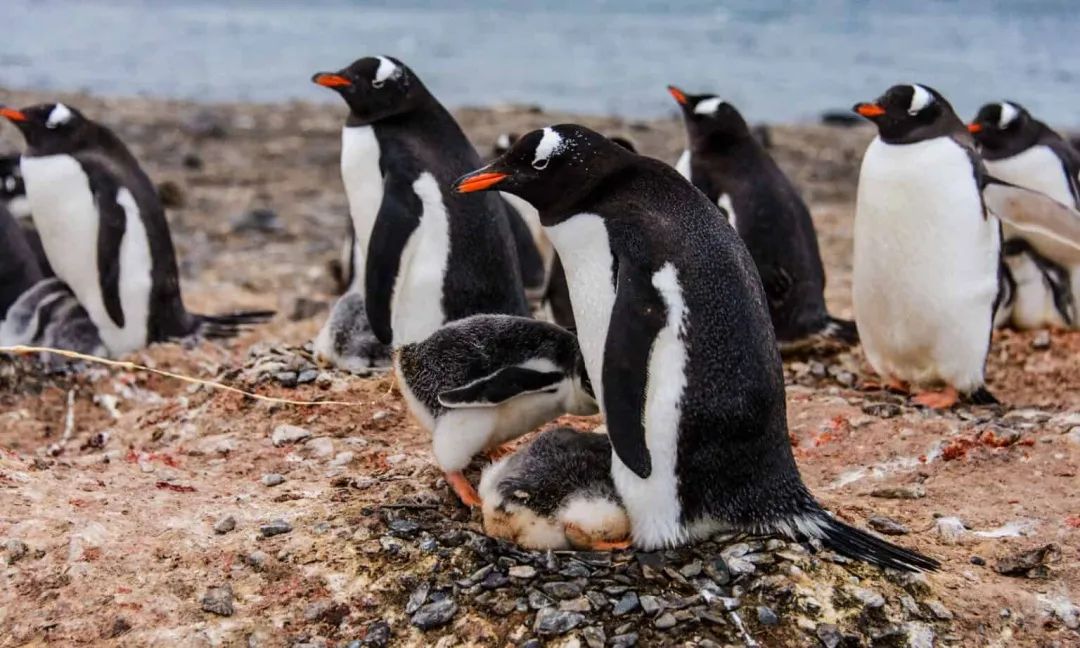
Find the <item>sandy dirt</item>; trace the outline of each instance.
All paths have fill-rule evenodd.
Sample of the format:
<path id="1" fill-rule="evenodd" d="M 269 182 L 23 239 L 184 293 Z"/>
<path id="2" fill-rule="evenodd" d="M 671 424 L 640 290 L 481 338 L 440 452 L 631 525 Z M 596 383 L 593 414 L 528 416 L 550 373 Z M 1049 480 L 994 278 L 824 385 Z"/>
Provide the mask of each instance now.
<path id="1" fill-rule="evenodd" d="M 205 312 L 268 307 L 280 311 L 275 321 L 225 345 L 158 345 L 130 358 L 136 362 L 290 399 L 348 401 L 350 405 L 302 406 L 271 404 L 150 374 L 91 368 L 71 376 L 42 377 L 25 361 L 0 360 L 0 645 L 350 645 L 527 645 L 535 629 L 528 609 L 491 610 L 468 602 L 470 586 L 439 579 L 460 568 L 454 533 L 479 531 L 478 516 L 455 505 L 428 455 L 428 439 L 410 419 L 388 377 L 359 378 L 321 370 L 312 383 L 288 388 L 252 368 L 273 349 L 302 345 L 316 333 L 334 296 L 329 269 L 345 232 L 346 204 L 337 169 L 342 107 L 299 104 L 206 106 L 175 102 L 69 96 L 63 98 L 119 131 L 156 181 L 172 183 L 184 205 L 169 210 L 189 308 Z M 804 480 L 830 510 L 859 527 L 882 515 L 905 527 L 893 540 L 941 559 L 943 570 L 926 578 L 927 601 L 916 616 L 936 630 L 936 644 L 971 646 L 1080 646 L 1076 607 L 1080 593 L 1080 333 L 997 333 L 989 357 L 989 387 L 1008 407 L 925 412 L 902 397 L 865 387 L 872 378 L 859 352 L 787 362 L 789 423 Z M 868 128 L 772 127 L 773 152 L 810 201 L 829 276 L 828 299 L 835 315 L 850 316 L 850 257 L 853 198 L 857 169 Z M 524 107 L 456 111 L 468 134 L 484 153 L 498 134 L 571 120 L 635 140 L 642 152 L 673 162 L 684 142 L 675 118 L 646 122 L 547 114 Z M 641 632 L 639 645 L 699 645 L 723 634 L 700 621 L 683 621 L 668 632 L 627 627 L 594 609 L 611 646 L 618 636 Z M 409 602 L 428 574 L 455 592 L 463 611 L 424 632 Z M 763 645 L 829 645 L 833 638 L 811 623 L 776 631 L 752 623 L 749 632 Z M 890 611 L 905 591 L 864 568 L 827 563 L 820 570 L 882 589 Z M 1052 544 L 1018 575 L 1002 575 L 1003 559 Z M 264 230 L 239 227 L 244 214 L 265 207 L 277 215 Z M 311 437 L 276 446 L 270 436 L 281 425 L 301 426 Z M 597 638 L 578 629 L 551 638 L 560 645 L 594 645 Z M 27 92 L 3 92 L 4 102 L 19 105 L 46 98 Z M 0 149 L 20 146 L 14 128 L 0 127 Z M 879 639 L 875 645 L 920 645 L 908 634 L 904 640 Z M 799 617 L 798 605 L 778 606 L 781 619 Z M 443 604 L 424 589 L 424 611 Z M 645 559 L 623 552 L 631 573 Z M 868 645 L 871 640 L 847 638 L 831 645 Z M 268 487 L 266 475 L 282 475 L 284 482 Z M 279 519 L 291 529 L 271 536 Z M 844 617 L 851 627 L 871 622 Z"/>

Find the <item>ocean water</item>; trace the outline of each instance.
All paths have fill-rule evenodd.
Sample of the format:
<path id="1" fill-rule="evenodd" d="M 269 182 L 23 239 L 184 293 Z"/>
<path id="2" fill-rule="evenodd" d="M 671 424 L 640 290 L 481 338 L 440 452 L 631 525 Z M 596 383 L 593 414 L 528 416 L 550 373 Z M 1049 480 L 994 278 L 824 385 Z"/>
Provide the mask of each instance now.
<path id="1" fill-rule="evenodd" d="M 673 82 L 692 92 L 716 92 L 734 103 L 754 121 L 799 121 L 873 97 L 895 82 L 919 81 L 939 88 L 967 118 L 984 102 L 1010 97 L 1045 119 L 1064 126 L 1080 126 L 1080 0 L 964 0 L 915 2 L 738 0 L 731 2 L 632 0 L 548 0 L 544 2 L 467 2 L 463 0 L 359 1 L 355 0 L 0 0 L 0 86 L 65 90 L 83 89 L 102 94 L 163 96 L 212 101 L 305 99 L 330 102 L 334 97 L 308 82 L 313 71 L 337 69 L 365 54 L 392 54 L 407 62 L 446 105 L 455 106 L 516 102 L 572 111 L 650 118 L 674 110 L 664 85 Z"/>

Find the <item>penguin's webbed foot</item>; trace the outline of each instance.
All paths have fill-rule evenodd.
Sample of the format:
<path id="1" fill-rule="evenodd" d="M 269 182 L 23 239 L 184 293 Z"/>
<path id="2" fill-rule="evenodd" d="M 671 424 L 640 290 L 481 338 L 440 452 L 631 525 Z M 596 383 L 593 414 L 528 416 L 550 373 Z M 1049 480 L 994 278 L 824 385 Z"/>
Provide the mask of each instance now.
<path id="1" fill-rule="evenodd" d="M 632 542 L 629 537 L 616 540 L 610 540 L 603 536 L 598 536 L 590 533 L 577 524 L 568 521 L 564 526 L 564 532 L 571 545 L 576 548 L 594 551 L 616 551 L 631 548 Z"/>
<path id="2" fill-rule="evenodd" d="M 922 392 L 914 397 L 913 401 L 917 404 L 934 409 L 946 409 L 950 408 L 958 403 L 960 396 L 958 391 L 952 386 L 948 386 L 944 389 L 939 391 L 934 391 Z"/>
<path id="3" fill-rule="evenodd" d="M 481 506 L 482 502 L 476 490 L 463 474 L 461 471 L 445 473 L 445 479 L 462 503 L 469 507 L 476 507 Z"/>

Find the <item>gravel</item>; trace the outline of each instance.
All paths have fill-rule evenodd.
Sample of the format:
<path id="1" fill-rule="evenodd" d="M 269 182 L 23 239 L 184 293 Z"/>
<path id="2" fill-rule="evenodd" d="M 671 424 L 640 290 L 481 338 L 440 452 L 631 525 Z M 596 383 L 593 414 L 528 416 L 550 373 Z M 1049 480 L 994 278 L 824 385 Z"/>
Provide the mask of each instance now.
<path id="1" fill-rule="evenodd" d="M 293 444 L 306 439 L 312 436 L 311 432 L 304 428 L 291 425 L 279 425 L 273 431 L 271 435 L 271 439 L 274 446 L 281 447 L 289 444 Z"/>
<path id="2" fill-rule="evenodd" d="M 228 584 L 223 586 L 212 586 L 207 589 L 201 601 L 201 607 L 203 611 L 222 616 L 231 616 L 234 614 L 233 595 L 232 589 Z"/>
<path id="3" fill-rule="evenodd" d="M 235 517 L 231 515 L 226 515 L 219 518 L 214 524 L 213 529 L 216 534 L 225 534 L 235 530 L 237 523 Z"/>
<path id="4" fill-rule="evenodd" d="M 422 630 L 426 630 L 442 626 L 450 622 L 458 611 L 458 604 L 451 598 L 446 598 L 435 602 L 421 606 L 411 617 L 411 623 Z"/>
<path id="5" fill-rule="evenodd" d="M 264 486 L 271 487 L 279 485 L 285 482 L 285 478 L 283 475 L 275 473 L 270 473 L 262 475 L 261 481 Z"/>
<path id="6" fill-rule="evenodd" d="M 263 537 L 266 538 L 288 533 L 292 531 L 293 527 L 286 521 L 282 519 L 276 519 L 260 526 L 260 532 Z"/>
<path id="7" fill-rule="evenodd" d="M 886 516 L 873 516 L 867 520 L 868 525 L 877 532 L 886 535 L 905 535 L 911 532 L 904 524 Z"/>
<path id="8" fill-rule="evenodd" d="M 537 613 L 533 628 L 536 633 L 547 636 L 564 634 L 577 627 L 585 620 L 584 614 L 564 611 L 551 607 L 542 609 Z"/>

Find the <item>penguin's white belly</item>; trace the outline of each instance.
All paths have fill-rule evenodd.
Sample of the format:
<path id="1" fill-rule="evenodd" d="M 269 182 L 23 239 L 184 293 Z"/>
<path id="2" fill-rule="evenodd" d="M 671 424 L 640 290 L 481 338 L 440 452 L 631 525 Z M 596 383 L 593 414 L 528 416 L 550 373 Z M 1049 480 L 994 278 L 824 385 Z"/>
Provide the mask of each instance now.
<path id="1" fill-rule="evenodd" d="M 615 298 L 612 255 L 606 227 L 600 215 L 584 213 L 576 215 L 545 229 L 563 263 L 580 346 L 587 371 L 600 407 L 604 411 L 602 372 L 606 340 Z"/>
<path id="2" fill-rule="evenodd" d="M 353 280 L 349 289 L 363 291 L 365 266 L 368 245 L 383 196 L 383 178 L 379 166 L 380 148 L 372 126 L 348 127 L 342 129 L 341 172 L 349 204 L 350 214 L 355 234 Z"/>
<path id="3" fill-rule="evenodd" d="M 676 268 L 670 263 L 666 263 L 652 276 L 652 282 L 664 302 L 668 320 L 654 339 L 649 356 L 644 414 L 645 441 L 651 461 L 651 471 L 648 478 L 643 479 L 623 464 L 613 450 L 612 457 L 612 478 L 630 517 L 634 545 L 646 549 L 681 544 L 689 538 L 681 520 L 681 504 L 678 496 L 677 455 L 682 402 L 687 383 L 686 368 L 688 355 L 685 338 L 685 325 L 688 314 Z"/>
<path id="4" fill-rule="evenodd" d="M 1040 192 L 1067 206 L 1075 205 L 1062 161 L 1046 146 L 1034 146 L 1015 156 L 999 160 L 986 161 L 987 170 L 998 179 Z M 1055 306 L 1051 289 L 1032 260 L 1024 255 L 1007 260 L 1017 286 L 1011 316 L 1012 324 L 1021 329 L 1031 329 L 1049 326 L 1064 326 L 1065 322 Z M 1080 303 L 1080 287 L 1074 278 L 1071 285 L 1074 302 Z M 1015 235 L 1012 230 L 1007 224 L 1003 226 L 1006 241 Z M 1073 278 L 1080 274 L 1080 267 L 1068 268 Z"/>
<path id="5" fill-rule="evenodd" d="M 946 137 L 908 145 L 888 145 L 875 138 L 866 152 L 859 179 L 855 225 L 853 293 L 855 311 L 861 339 L 869 361 L 880 374 L 921 385 L 943 381 L 962 391 L 971 391 L 983 384 L 983 369 L 991 327 L 992 306 L 998 290 L 997 268 L 1000 243 L 996 218 L 983 216 L 981 200 L 966 151 Z"/>
<path id="6" fill-rule="evenodd" d="M 116 200 L 126 213 L 125 231 L 121 242 L 119 265 L 120 272 L 119 293 L 125 326 L 118 326 L 106 311 L 98 266 L 98 239 L 100 218 L 86 174 L 74 158 L 64 155 L 40 157 L 24 157 L 21 164 L 34 221 L 50 264 L 56 273 L 71 289 L 86 310 L 111 354 L 120 355 L 144 347 L 147 342 L 152 263 L 147 236 L 134 198 L 126 188 L 121 188 Z"/>
<path id="7" fill-rule="evenodd" d="M 391 303 L 391 323 L 393 335 L 393 346 L 422 341 L 444 324 L 443 289 L 450 251 L 449 224 L 448 213 L 436 180 L 429 172 L 423 172 L 413 184 L 413 189 L 423 205 L 419 224 L 410 237 L 402 254 Z"/>

